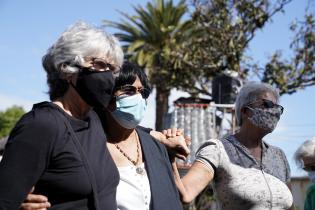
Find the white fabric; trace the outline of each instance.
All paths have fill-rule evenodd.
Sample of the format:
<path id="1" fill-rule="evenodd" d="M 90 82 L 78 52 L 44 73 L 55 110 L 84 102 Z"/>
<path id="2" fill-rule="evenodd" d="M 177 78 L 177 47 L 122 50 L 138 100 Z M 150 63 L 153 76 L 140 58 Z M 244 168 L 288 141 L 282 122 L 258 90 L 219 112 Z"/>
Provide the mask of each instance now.
<path id="1" fill-rule="evenodd" d="M 215 170 L 214 188 L 218 201 L 219 209 L 228 210 L 264 210 L 268 209 L 277 210 L 281 210 L 288 209 L 292 204 L 293 200 L 292 195 L 286 184 L 279 179 L 265 172 L 265 171 L 254 168 L 246 168 L 232 163 L 229 158 L 221 141 L 215 139 L 211 139 L 204 143 L 200 148 L 196 156 L 196 161 L 202 162 L 211 170 Z"/>
<path id="2" fill-rule="evenodd" d="M 119 184 L 117 188 L 116 201 L 117 199 L 118 210 L 149 210 L 150 202 L 151 198 L 150 185 L 146 171 L 143 163 L 140 167 L 142 167 L 144 171 L 143 175 L 136 173 L 136 167 L 132 165 L 133 166 L 118 167 L 120 175 L 120 180 Z"/>

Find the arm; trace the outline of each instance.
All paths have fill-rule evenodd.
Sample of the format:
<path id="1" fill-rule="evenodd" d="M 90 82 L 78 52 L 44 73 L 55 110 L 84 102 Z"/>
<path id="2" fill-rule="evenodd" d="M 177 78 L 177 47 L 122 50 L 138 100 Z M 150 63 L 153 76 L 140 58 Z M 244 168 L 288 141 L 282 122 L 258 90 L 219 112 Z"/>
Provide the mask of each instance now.
<path id="1" fill-rule="evenodd" d="M 189 202 L 193 200 L 215 177 L 215 170 L 219 168 L 225 168 L 229 161 L 222 144 L 219 140 L 212 139 L 203 143 L 199 148 L 196 153 L 196 159 L 185 176 L 182 178 L 180 178 L 175 163 L 173 163 L 173 169 L 176 183 L 182 196 L 182 200 L 185 202 Z"/>
<path id="2" fill-rule="evenodd" d="M 181 198 L 183 202 L 188 203 L 195 199 L 198 194 L 209 184 L 209 182 L 213 180 L 214 175 L 213 170 L 209 170 L 203 163 L 197 161 L 193 163 L 193 164 L 187 173 L 183 178 L 180 178 L 180 176 L 177 169 L 176 162 L 173 162 L 172 164 L 174 175 L 175 182 L 181 195 Z"/>
<path id="3" fill-rule="evenodd" d="M 34 120 L 34 116 L 32 112 L 22 119 L 16 126 L 10 135 L 10 137 L 6 146 L 3 158 L 0 164 L 0 207 L 4 209 L 18 209 L 21 204 L 31 190 L 32 186 L 36 183 L 46 167 L 50 145 L 50 139 L 54 138 L 54 133 L 50 131 L 50 125 L 41 121 Z"/>

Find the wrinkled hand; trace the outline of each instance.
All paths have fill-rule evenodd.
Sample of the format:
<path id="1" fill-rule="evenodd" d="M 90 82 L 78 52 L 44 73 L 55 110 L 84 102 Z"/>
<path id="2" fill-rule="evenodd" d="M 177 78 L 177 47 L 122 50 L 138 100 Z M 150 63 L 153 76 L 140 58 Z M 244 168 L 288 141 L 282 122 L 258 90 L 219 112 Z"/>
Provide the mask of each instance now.
<path id="1" fill-rule="evenodd" d="M 186 157 L 189 155 L 190 151 L 188 147 L 191 143 L 191 138 L 186 136 L 186 137 L 183 136 L 184 132 L 184 130 L 179 128 L 174 128 L 170 129 L 164 130 L 161 132 L 167 137 L 166 146 L 170 149 L 172 149 L 170 151 L 173 155 L 174 156 L 183 160 L 186 160 Z"/>
<path id="2" fill-rule="evenodd" d="M 27 197 L 23 203 L 21 204 L 20 209 L 21 210 L 47 210 L 51 205 L 48 201 L 47 197 L 40 195 L 32 194 L 34 190 L 34 187 L 33 187 L 29 195 L 28 193 Z"/>
<path id="3" fill-rule="evenodd" d="M 174 128 L 172 129 L 168 129 L 161 132 L 163 133 L 156 131 L 151 131 L 150 134 L 156 139 L 165 145 L 168 149 L 172 156 L 175 156 L 183 160 L 185 160 L 188 155 L 189 155 L 190 151 L 188 147 L 190 144 L 190 138 L 186 137 L 185 139 L 183 136 L 183 129 L 178 129 Z"/>

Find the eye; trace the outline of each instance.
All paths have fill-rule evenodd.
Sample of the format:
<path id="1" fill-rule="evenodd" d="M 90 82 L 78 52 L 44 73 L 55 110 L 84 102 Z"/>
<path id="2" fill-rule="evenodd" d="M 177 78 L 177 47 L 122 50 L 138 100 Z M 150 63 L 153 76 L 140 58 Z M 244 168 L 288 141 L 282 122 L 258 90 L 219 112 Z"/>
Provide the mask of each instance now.
<path id="1" fill-rule="evenodd" d="M 150 91 L 148 89 L 144 88 L 139 91 L 144 99 L 147 99 L 149 97 L 150 93 Z"/>
<path id="2" fill-rule="evenodd" d="M 118 69 L 115 66 L 109 63 L 102 59 L 98 58 L 94 58 L 92 61 L 92 65 L 94 69 L 108 71 L 114 71 L 114 72 Z"/>
<path id="3" fill-rule="evenodd" d="M 137 92 L 137 88 L 133 86 L 129 85 L 128 85 L 121 87 L 120 91 L 121 90 L 123 94 L 132 95 L 136 94 Z"/>
<path id="4" fill-rule="evenodd" d="M 263 100 L 263 104 L 265 108 L 272 108 L 276 105 L 271 101 L 267 100 Z"/>

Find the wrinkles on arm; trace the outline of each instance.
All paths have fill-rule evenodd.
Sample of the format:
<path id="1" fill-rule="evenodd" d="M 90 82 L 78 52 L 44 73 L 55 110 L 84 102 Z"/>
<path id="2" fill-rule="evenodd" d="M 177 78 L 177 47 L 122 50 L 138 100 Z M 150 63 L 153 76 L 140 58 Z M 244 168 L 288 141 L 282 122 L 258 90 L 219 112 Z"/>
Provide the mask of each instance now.
<path id="1" fill-rule="evenodd" d="M 182 201 L 186 203 L 188 203 L 195 199 L 198 194 L 212 181 L 214 177 L 214 173 L 213 170 L 211 170 L 204 164 L 198 161 L 194 162 L 191 167 L 185 175 L 181 178 L 179 174 L 177 166 L 175 160 L 172 164 L 174 174 L 175 182 L 177 186 L 181 196 Z"/>

